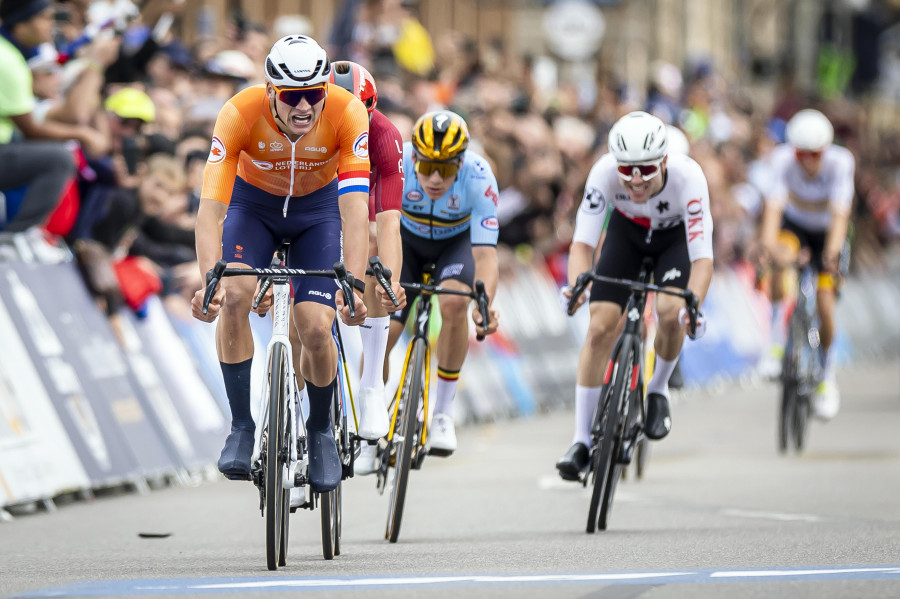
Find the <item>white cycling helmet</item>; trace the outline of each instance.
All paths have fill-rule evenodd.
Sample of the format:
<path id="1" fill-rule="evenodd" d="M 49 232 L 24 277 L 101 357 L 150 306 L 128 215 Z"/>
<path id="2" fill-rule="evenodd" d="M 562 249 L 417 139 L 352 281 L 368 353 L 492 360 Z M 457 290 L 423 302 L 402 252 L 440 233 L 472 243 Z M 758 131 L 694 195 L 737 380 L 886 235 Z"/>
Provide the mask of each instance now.
<path id="1" fill-rule="evenodd" d="M 659 118 L 642 111 L 636 111 L 628 114 L 618 120 L 610 130 L 608 138 L 608 149 L 620 163 L 645 163 L 659 160 L 666 155 L 668 146 L 666 126 Z"/>
<path id="2" fill-rule="evenodd" d="M 817 110 L 811 109 L 804 109 L 796 113 L 788 122 L 786 128 L 786 141 L 797 150 L 818 151 L 823 149 L 832 143 L 834 135 L 833 126 L 825 115 Z"/>
<path id="3" fill-rule="evenodd" d="M 273 85 L 279 87 L 308 87 L 328 82 L 331 72 L 331 65 L 325 50 L 319 46 L 317 42 L 308 36 L 298 35 L 290 35 L 282 38 L 275 43 L 266 59 L 265 66 L 266 78 Z"/>

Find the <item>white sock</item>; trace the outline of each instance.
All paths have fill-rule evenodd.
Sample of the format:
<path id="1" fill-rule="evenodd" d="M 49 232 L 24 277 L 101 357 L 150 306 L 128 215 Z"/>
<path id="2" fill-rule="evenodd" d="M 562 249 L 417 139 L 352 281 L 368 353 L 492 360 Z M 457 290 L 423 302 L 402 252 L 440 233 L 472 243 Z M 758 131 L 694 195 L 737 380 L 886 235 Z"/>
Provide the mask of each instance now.
<path id="1" fill-rule="evenodd" d="M 588 447 L 591 445 L 591 439 L 590 432 L 593 421 L 594 413 L 598 403 L 602 387 L 589 387 L 580 385 L 576 385 L 575 412 L 575 430 L 573 438 L 573 443 L 581 443 Z"/>
<path id="2" fill-rule="evenodd" d="M 782 348 L 786 345 L 787 337 L 787 329 L 788 329 L 785 311 L 786 309 L 783 301 L 772 302 L 772 321 L 770 339 L 772 345 Z"/>
<path id="3" fill-rule="evenodd" d="M 834 367 L 833 352 L 832 347 L 829 347 L 825 353 L 824 351 L 823 366 L 823 380 L 834 380 Z"/>
<path id="4" fill-rule="evenodd" d="M 451 415 L 452 404 L 454 400 L 459 378 L 459 371 L 446 371 L 438 367 L 438 375 L 435 393 L 435 402 L 433 411 L 433 415 L 442 414 Z"/>
<path id="5" fill-rule="evenodd" d="M 660 358 L 657 354 L 655 365 L 654 373 L 651 379 L 647 385 L 647 394 L 652 393 L 659 393 L 669 398 L 668 382 L 677 362 L 678 358 L 674 360 L 667 360 Z"/>
<path id="6" fill-rule="evenodd" d="M 365 323 L 359 327 L 360 334 L 363 346 L 363 368 L 360 380 L 360 388 L 367 388 L 384 389 L 383 372 L 390 319 L 387 315 L 382 317 L 366 318 Z"/>

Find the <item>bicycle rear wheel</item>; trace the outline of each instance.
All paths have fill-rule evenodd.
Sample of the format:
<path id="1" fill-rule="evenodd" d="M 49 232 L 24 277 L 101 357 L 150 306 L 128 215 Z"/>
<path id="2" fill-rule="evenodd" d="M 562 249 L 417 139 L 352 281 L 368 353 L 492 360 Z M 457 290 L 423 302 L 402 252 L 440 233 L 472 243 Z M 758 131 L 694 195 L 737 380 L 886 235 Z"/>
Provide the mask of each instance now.
<path id="1" fill-rule="evenodd" d="M 607 407 L 608 414 L 606 434 L 611 437 L 610 446 L 612 450 L 608 463 L 607 479 L 603 487 L 603 496 L 601 501 L 597 527 L 601 530 L 606 530 L 616 488 L 624 466 L 620 458 L 623 451 L 623 431 L 626 425 L 622 420 L 622 410 L 629 398 L 630 388 L 630 377 L 635 364 L 633 351 L 625 352 L 626 360 L 619 365 L 625 365 L 616 374 L 613 396 L 613 401 Z M 631 405 L 630 410 L 639 409 L 637 406 Z"/>
<path id="2" fill-rule="evenodd" d="M 398 539 L 402 518 L 413 449 L 417 443 L 418 424 L 417 420 L 419 401 L 422 391 L 425 354 L 426 354 L 426 340 L 415 337 L 410 354 L 410 359 L 401 393 L 398 420 L 400 425 L 399 440 L 396 430 L 391 444 L 396 447 L 393 482 L 389 500 L 389 510 L 385 537 L 394 544 Z M 389 455 L 385 455 L 383 459 L 389 459 Z"/>
<path id="3" fill-rule="evenodd" d="M 285 516 L 285 505 L 289 503 L 288 491 L 283 488 L 283 473 L 287 458 L 287 442 L 284 434 L 291 434 L 285 425 L 286 420 L 284 410 L 287 393 L 285 378 L 286 368 L 284 349 L 282 345 L 276 343 L 273 347 L 269 365 L 269 395 L 265 458 L 266 532 L 267 565 L 269 570 L 276 570 L 279 565 L 283 565 L 286 558 L 286 530 L 288 520 Z"/>

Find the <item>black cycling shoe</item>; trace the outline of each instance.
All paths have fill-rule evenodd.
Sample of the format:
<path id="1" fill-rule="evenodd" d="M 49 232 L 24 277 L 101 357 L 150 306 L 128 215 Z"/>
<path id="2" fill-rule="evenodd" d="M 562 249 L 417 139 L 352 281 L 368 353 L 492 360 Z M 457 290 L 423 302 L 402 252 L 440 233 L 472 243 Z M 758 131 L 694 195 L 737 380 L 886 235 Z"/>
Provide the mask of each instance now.
<path id="1" fill-rule="evenodd" d="M 227 478 L 233 480 L 248 480 L 250 476 L 251 461 L 254 444 L 254 430 L 232 429 L 226 440 L 217 465 L 220 472 Z"/>
<path id="2" fill-rule="evenodd" d="M 337 487 L 341 480 L 342 472 L 342 466 L 330 425 L 324 432 L 308 430 L 309 452 L 309 465 L 308 469 L 311 491 L 320 493 L 332 491 Z"/>
<path id="3" fill-rule="evenodd" d="M 560 475 L 564 480 L 575 481 L 579 480 L 580 473 L 587 469 L 589 461 L 589 449 L 585 444 L 578 442 L 572 445 L 565 455 L 555 463 Z"/>
<path id="4" fill-rule="evenodd" d="M 645 435 L 652 440 L 658 440 L 663 438 L 671 431 L 671 421 L 669 404 L 669 400 L 663 395 L 659 393 L 649 393 L 647 397 L 647 408 L 645 428 Z"/>

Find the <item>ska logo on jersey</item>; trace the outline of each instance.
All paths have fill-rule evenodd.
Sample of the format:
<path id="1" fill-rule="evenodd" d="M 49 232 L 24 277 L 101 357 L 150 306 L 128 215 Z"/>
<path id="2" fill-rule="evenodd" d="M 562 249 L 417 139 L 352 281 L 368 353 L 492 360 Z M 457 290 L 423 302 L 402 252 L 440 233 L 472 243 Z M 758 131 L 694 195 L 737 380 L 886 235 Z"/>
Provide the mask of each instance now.
<path id="1" fill-rule="evenodd" d="M 606 206 L 606 201 L 601 191 L 595 188 L 591 188 L 586 191 L 582 206 L 584 211 L 591 214 L 598 214 L 603 212 Z"/>
<path id="2" fill-rule="evenodd" d="M 369 158 L 368 143 L 368 132 L 362 132 L 356 139 L 353 146 L 353 151 L 355 155 L 359 158 Z"/>
<path id="3" fill-rule="evenodd" d="M 210 153 L 208 159 L 208 164 L 217 164 L 222 162 L 226 157 L 226 151 L 223 143 L 216 135 L 212 139 L 212 143 Z"/>

